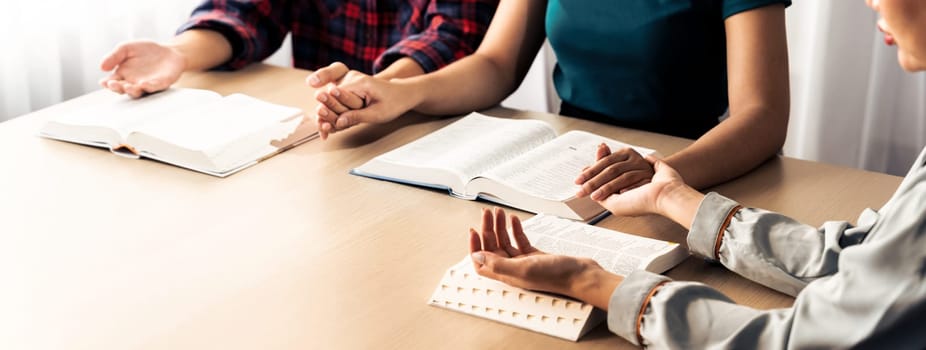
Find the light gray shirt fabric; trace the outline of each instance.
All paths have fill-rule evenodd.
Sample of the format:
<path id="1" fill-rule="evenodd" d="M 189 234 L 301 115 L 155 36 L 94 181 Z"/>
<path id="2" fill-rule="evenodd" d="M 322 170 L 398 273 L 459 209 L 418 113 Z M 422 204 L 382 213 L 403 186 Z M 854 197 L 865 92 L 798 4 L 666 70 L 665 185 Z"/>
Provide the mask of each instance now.
<path id="1" fill-rule="evenodd" d="M 718 256 L 721 264 L 740 275 L 779 291 L 797 296 L 792 308 L 758 310 L 736 304 L 719 292 L 704 284 L 671 281 L 661 286 L 645 308 L 640 330 L 644 345 L 656 348 L 733 348 L 756 349 L 816 348 L 836 349 L 849 348 L 926 349 L 926 166 L 925 148 L 891 199 L 878 211 L 865 209 L 854 226 L 847 222 L 828 222 L 817 228 L 801 224 L 787 217 L 764 210 L 745 208 L 737 211 L 724 231 Z M 627 277 L 610 297 L 608 327 L 615 333 L 637 345 L 637 318 L 647 296 L 656 285 L 669 278 L 639 270 Z M 738 203 L 711 192 L 701 203 L 688 236 L 689 246 L 693 253 L 713 259 L 716 240 L 725 219 Z M 825 203 L 825 198 L 811 199 Z"/>

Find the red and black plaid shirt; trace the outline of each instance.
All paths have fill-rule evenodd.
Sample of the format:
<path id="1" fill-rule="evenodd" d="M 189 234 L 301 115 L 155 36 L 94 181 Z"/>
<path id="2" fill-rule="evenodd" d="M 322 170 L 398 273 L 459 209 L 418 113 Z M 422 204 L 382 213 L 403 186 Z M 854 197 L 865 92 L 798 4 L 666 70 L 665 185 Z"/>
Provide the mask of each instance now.
<path id="1" fill-rule="evenodd" d="M 293 63 L 296 67 L 315 70 L 336 61 L 343 62 L 352 69 L 369 73 L 380 72 L 401 57 L 412 57 L 427 73 L 436 70 L 475 51 L 484 36 L 499 0 L 243 0 L 235 1 L 212 0 L 205 1 L 195 9 L 190 19 L 178 32 L 196 28 L 216 30 L 228 39 L 233 49 L 233 58 L 218 69 L 237 69 L 253 62 L 261 61 L 277 50 L 288 32 L 292 32 Z"/>

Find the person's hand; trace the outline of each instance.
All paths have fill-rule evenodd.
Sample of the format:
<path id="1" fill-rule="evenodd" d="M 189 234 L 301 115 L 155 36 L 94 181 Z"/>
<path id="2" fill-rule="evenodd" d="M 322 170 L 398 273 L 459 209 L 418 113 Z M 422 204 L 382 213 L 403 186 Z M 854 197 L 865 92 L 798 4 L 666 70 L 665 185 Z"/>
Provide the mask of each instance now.
<path id="1" fill-rule="evenodd" d="M 359 109 L 364 107 L 367 101 L 364 100 L 364 96 L 360 96 L 355 94 L 346 94 L 341 97 L 341 91 L 337 89 L 337 85 L 359 79 L 363 74 L 355 71 L 351 71 L 343 62 L 334 62 L 328 66 L 315 71 L 306 78 L 306 82 L 311 86 L 317 89 L 315 94 L 315 98 L 331 111 L 336 114 L 340 114 L 353 109 Z"/>
<path id="2" fill-rule="evenodd" d="M 319 131 L 322 139 L 327 139 L 328 135 L 351 127 L 360 123 L 382 123 L 390 121 L 413 108 L 414 101 L 406 86 L 395 81 L 385 81 L 354 70 L 349 70 L 347 66 L 340 62 L 336 62 L 311 74 L 307 79 L 308 84 L 318 89 L 316 93 L 316 98 L 320 103 L 316 110 Z"/>
<path id="3" fill-rule="evenodd" d="M 546 254 L 533 247 L 525 234 L 517 216 L 511 215 L 511 234 L 517 246 L 513 246 L 508 231 L 504 209 L 495 208 L 495 215 L 488 209 L 483 210 L 482 227 L 481 235 L 471 228 L 470 233 L 470 246 L 471 254 L 477 273 L 483 276 L 501 281 L 516 287 L 568 295 L 574 294 L 573 287 L 577 278 L 590 269 L 600 269 L 599 265 L 591 259 Z"/>
<path id="4" fill-rule="evenodd" d="M 603 199 L 596 201 L 615 215 L 634 216 L 653 214 L 667 215 L 660 201 L 666 193 L 679 189 L 695 191 L 685 184 L 680 174 L 663 161 L 652 157 L 643 158 L 655 171 L 649 182 L 622 193 L 610 195 Z"/>
<path id="5" fill-rule="evenodd" d="M 180 52 L 170 47 L 150 41 L 133 41 L 119 45 L 101 61 L 101 69 L 106 72 L 113 71 L 110 75 L 100 80 L 102 86 L 117 93 L 129 95 L 133 98 L 139 98 L 145 94 L 164 90 L 177 81 L 185 69 L 186 59 Z"/>
<path id="6" fill-rule="evenodd" d="M 590 196 L 592 200 L 600 201 L 614 194 L 620 194 L 650 182 L 654 173 L 653 166 L 634 150 L 628 147 L 619 149 L 612 153 L 610 148 L 602 142 L 597 149 L 596 158 L 597 162 L 591 166 L 584 169 L 575 180 L 576 184 L 582 186 L 576 194 L 577 197 Z"/>

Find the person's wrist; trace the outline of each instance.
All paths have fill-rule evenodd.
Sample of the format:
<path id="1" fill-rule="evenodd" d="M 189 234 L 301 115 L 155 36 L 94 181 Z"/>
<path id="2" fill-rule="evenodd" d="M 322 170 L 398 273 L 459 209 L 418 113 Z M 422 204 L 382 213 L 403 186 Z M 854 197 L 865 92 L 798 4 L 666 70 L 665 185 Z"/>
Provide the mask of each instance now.
<path id="1" fill-rule="evenodd" d="M 189 57 L 184 51 L 180 45 L 171 43 L 161 45 L 168 50 L 169 54 L 174 60 L 180 64 L 180 71 L 183 72 L 187 71 L 188 67 L 190 66 Z"/>
<path id="2" fill-rule="evenodd" d="M 656 195 L 654 213 L 672 219 L 687 228 L 689 228 L 697 207 L 704 196 L 703 194 L 681 181 L 673 181 L 665 184 L 663 189 Z"/>
<path id="3" fill-rule="evenodd" d="M 416 110 L 424 103 L 425 95 L 421 86 L 422 84 L 417 83 L 415 77 L 411 78 L 394 78 L 389 80 L 389 83 L 393 84 L 394 88 L 399 90 L 398 96 L 402 96 L 406 97 L 401 108 L 406 111 Z"/>
<path id="4" fill-rule="evenodd" d="M 672 201 L 677 199 L 686 186 L 682 183 L 674 181 L 672 182 L 664 183 L 660 184 L 660 190 L 656 192 L 656 196 L 653 202 L 653 208 L 651 208 L 652 212 L 659 215 L 666 216 L 667 210 L 671 205 Z"/>
<path id="5" fill-rule="evenodd" d="M 622 277 L 611 273 L 605 270 L 593 260 L 589 259 L 582 259 L 581 268 L 571 277 L 568 290 L 559 293 L 567 295 L 591 304 L 596 307 L 607 310 L 610 297 L 614 289 L 622 282 Z"/>

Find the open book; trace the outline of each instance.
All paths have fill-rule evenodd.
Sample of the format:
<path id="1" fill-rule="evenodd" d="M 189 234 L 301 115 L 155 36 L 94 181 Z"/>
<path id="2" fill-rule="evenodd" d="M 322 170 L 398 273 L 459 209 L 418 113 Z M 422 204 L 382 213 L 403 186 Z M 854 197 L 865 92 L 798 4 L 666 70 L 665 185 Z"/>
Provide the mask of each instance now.
<path id="1" fill-rule="evenodd" d="M 480 276 L 475 271 L 470 257 L 466 256 L 462 261 L 448 269 L 429 300 L 429 304 L 554 336 L 565 339 L 575 341 L 599 324 L 605 319 L 605 312 L 590 305 L 567 297 L 522 289 Z M 662 273 L 678 264 L 688 256 L 688 251 L 679 244 L 632 235 L 551 216 L 539 215 L 523 222 L 523 228 L 534 246 L 547 253 L 592 258 L 608 271 L 625 276 L 637 269 L 658 273 Z"/>
<path id="2" fill-rule="evenodd" d="M 110 149 L 113 153 L 134 158 L 144 157 L 224 178 L 266 158 L 317 136 L 316 123 L 309 122 L 300 109 L 274 104 L 241 94 L 234 94 L 224 97 L 212 91 L 193 89 L 172 88 L 168 90 L 138 99 L 134 99 L 104 90 L 94 92 L 88 102 L 76 106 L 73 111 L 49 120 L 40 131 L 40 136 L 71 142 Z"/>
<path id="3" fill-rule="evenodd" d="M 632 146 L 591 133 L 580 131 L 570 131 L 558 137 L 554 129 L 545 122 L 537 120 L 521 120 L 489 117 L 478 113 L 472 114 L 419 139 L 375 158 L 350 172 L 354 174 L 391 181 L 449 190 L 452 196 L 471 200 L 479 198 L 535 213 L 544 213 L 581 221 L 593 221 L 606 214 L 606 210 L 588 197 L 576 198 L 575 193 L 581 188 L 573 182 L 583 168 L 594 163 L 597 146 L 603 142 L 613 149 L 632 147 L 643 156 L 654 154 L 653 150 Z"/>

